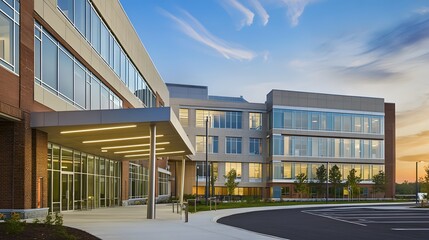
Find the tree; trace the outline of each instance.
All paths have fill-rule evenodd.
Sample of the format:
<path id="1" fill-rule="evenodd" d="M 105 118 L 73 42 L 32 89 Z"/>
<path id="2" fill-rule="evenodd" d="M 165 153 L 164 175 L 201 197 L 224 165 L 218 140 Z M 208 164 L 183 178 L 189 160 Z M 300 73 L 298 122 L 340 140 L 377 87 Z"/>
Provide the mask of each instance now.
<path id="1" fill-rule="evenodd" d="M 337 188 L 341 185 L 342 179 L 342 175 L 338 166 L 336 165 L 335 165 L 330 169 L 329 176 L 329 182 L 333 185 L 334 189 L 334 196 L 336 199 L 337 195 Z"/>
<path id="2" fill-rule="evenodd" d="M 228 195 L 232 196 L 236 188 L 239 184 L 239 182 L 236 182 L 237 174 L 235 169 L 231 169 L 227 174 L 228 175 L 224 175 L 224 177 L 226 180 L 225 185 L 227 188 Z"/>
<path id="3" fill-rule="evenodd" d="M 305 173 L 301 173 L 296 176 L 296 180 L 294 181 L 295 187 L 295 191 L 299 193 L 300 197 L 301 198 L 302 198 L 302 194 L 306 192 L 308 188 L 307 181 L 308 179 L 306 174 Z"/>
<path id="4" fill-rule="evenodd" d="M 380 192 L 384 192 L 385 190 L 385 175 L 383 171 L 378 171 L 380 172 L 372 177 L 372 181 L 374 184 L 373 188 L 373 192 L 376 194 Z"/>
<path id="5" fill-rule="evenodd" d="M 322 186 L 327 184 L 325 184 L 326 182 L 328 177 L 327 174 L 327 168 L 322 164 L 321 166 L 316 169 L 316 178 L 318 187 L 318 191 L 320 195 L 321 194 L 324 187 Z M 327 190 L 326 187 L 324 190 Z"/>
<path id="6" fill-rule="evenodd" d="M 350 188 L 351 192 L 351 196 L 353 199 L 353 193 L 359 193 L 360 191 L 359 184 L 362 180 L 360 176 L 356 176 L 356 172 L 357 172 L 354 168 L 349 171 L 349 176 L 348 174 L 346 183 Z"/>

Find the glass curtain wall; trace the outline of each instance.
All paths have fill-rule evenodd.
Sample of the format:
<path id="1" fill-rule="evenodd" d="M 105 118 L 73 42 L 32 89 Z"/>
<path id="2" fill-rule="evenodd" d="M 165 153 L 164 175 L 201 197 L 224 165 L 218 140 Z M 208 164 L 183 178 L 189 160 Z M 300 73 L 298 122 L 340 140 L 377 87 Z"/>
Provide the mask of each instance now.
<path id="1" fill-rule="evenodd" d="M 18 74 L 19 74 L 19 29 L 20 31 L 19 25 L 20 17 L 19 13 L 20 9 L 20 0 L 0 0 L 0 64 L 6 68 Z"/>
<path id="2" fill-rule="evenodd" d="M 121 166 L 120 162 L 107 159 L 78 151 L 50 143 L 48 143 L 48 205 L 51 212 L 69 211 L 73 210 L 88 209 L 103 207 L 120 206 L 120 192 Z"/>
<path id="3" fill-rule="evenodd" d="M 170 195 L 169 186 L 169 175 L 165 173 L 159 172 L 158 173 L 158 195 Z"/>
<path id="4" fill-rule="evenodd" d="M 273 155 L 278 156 L 291 156 L 314 157 L 348 158 L 363 159 L 384 159 L 384 140 L 350 139 L 329 138 L 313 137 L 291 136 L 277 135 L 273 135 Z"/>
<path id="5" fill-rule="evenodd" d="M 139 198 L 143 198 L 147 197 L 148 193 L 148 186 L 149 174 L 148 169 L 144 167 L 141 164 L 131 163 L 129 165 L 129 192 L 128 190 L 129 195 L 129 199 Z"/>
<path id="6" fill-rule="evenodd" d="M 273 180 L 295 180 L 297 175 L 303 173 L 307 175 L 309 181 L 317 181 L 316 176 L 316 169 L 322 165 L 326 167 L 326 163 L 314 163 L 292 162 L 273 162 Z M 346 181 L 350 171 L 353 167 L 356 171 L 356 176 L 361 177 L 362 181 L 372 182 L 372 177 L 377 174 L 381 171 L 384 171 L 384 165 L 376 164 L 357 164 L 335 163 L 330 163 L 328 168 L 332 168 L 332 166 L 337 165 L 339 168 L 342 176 L 342 180 Z"/>
<path id="7" fill-rule="evenodd" d="M 206 151 L 206 137 L 204 136 L 196 136 L 196 152 L 199 153 L 205 153 Z M 219 146 L 218 140 L 218 136 L 209 136 L 209 140 L 208 145 L 209 150 L 208 152 L 213 154 L 214 153 L 218 153 L 218 144 Z"/>
<path id="8" fill-rule="evenodd" d="M 149 86 L 143 76 L 138 70 L 126 53 L 114 35 L 102 19 L 92 4 L 89 0 L 58 0 L 58 8 L 75 27 L 94 49 L 106 63 L 115 73 L 135 96 L 139 98 L 146 107 L 156 107 L 156 97 L 153 91 Z"/>
<path id="9" fill-rule="evenodd" d="M 384 116 L 378 115 L 357 114 L 345 113 L 318 112 L 299 110 L 273 109 L 272 114 L 273 128 L 282 129 L 304 130 L 319 131 L 335 131 L 351 133 L 374 134 L 384 134 Z"/>
<path id="10" fill-rule="evenodd" d="M 115 94 L 92 73 L 85 67 L 37 22 L 35 24 L 35 82 L 72 104 L 81 109 L 87 110 L 110 109 L 118 109 L 122 108 L 122 100 Z"/>
<path id="11" fill-rule="evenodd" d="M 203 110 L 196 110 L 196 127 L 205 127 L 205 122 L 208 115 L 210 117 L 209 122 L 209 127 L 212 128 L 217 128 L 238 129 L 242 129 L 242 112 L 225 111 Z"/>

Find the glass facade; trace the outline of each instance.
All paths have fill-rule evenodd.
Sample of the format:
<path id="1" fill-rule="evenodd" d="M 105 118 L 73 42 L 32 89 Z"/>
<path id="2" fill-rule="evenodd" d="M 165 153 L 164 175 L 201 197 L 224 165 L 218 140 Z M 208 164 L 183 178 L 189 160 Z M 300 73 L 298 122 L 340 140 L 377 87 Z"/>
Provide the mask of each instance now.
<path id="1" fill-rule="evenodd" d="M 249 153 L 252 154 L 257 155 L 261 155 L 262 153 L 262 139 L 258 138 L 250 138 L 249 141 Z"/>
<path id="2" fill-rule="evenodd" d="M 240 137 L 226 137 L 226 149 L 225 147 L 226 152 L 224 153 L 231 154 L 241 154 L 242 152 L 242 138 Z"/>
<path id="3" fill-rule="evenodd" d="M 117 109 L 122 108 L 122 100 L 105 85 L 91 72 L 85 67 L 38 23 L 35 23 L 35 82 L 79 108 L 86 110 L 111 109 Z"/>
<path id="4" fill-rule="evenodd" d="M 183 127 L 187 127 L 189 123 L 189 109 L 185 109 L 181 108 L 180 110 L 179 108 L 179 120 L 181 124 Z"/>
<path id="5" fill-rule="evenodd" d="M 237 180 L 241 180 L 242 168 L 242 163 L 232 162 L 226 162 L 225 165 L 225 175 L 229 173 L 232 169 L 235 169 L 237 177 Z"/>
<path id="6" fill-rule="evenodd" d="M 273 109 L 271 119 L 273 128 L 281 129 L 300 130 L 323 131 L 329 131 L 353 133 L 372 134 L 384 134 L 384 117 L 379 115 L 352 114 L 346 113 L 321 112 L 313 111 L 279 109 Z"/>
<path id="7" fill-rule="evenodd" d="M 249 163 L 249 182 L 261 182 L 262 180 L 262 164 L 260 163 Z"/>
<path id="8" fill-rule="evenodd" d="M 249 116 L 249 129 L 254 130 L 262 130 L 262 113 L 251 113 L 250 111 Z"/>
<path id="9" fill-rule="evenodd" d="M 206 151 L 206 137 L 204 136 L 196 136 L 196 152 L 199 153 L 205 153 Z M 209 147 L 209 153 L 218 153 L 218 136 L 209 136 L 208 149 Z"/>
<path id="10" fill-rule="evenodd" d="M 332 138 L 297 136 L 273 135 L 272 151 L 273 155 L 278 156 L 310 157 L 350 158 L 363 159 L 384 159 L 384 140 L 352 139 Z"/>
<path id="11" fill-rule="evenodd" d="M 10 70 L 19 75 L 19 25 L 20 17 L 19 13 L 20 7 L 20 0 L 0 0 L 0 64 Z"/>
<path id="12" fill-rule="evenodd" d="M 238 129 L 242 129 L 242 112 L 225 111 L 203 110 L 196 110 L 196 127 L 205 127 L 205 124 L 207 116 L 210 117 L 209 120 L 209 127 L 212 128 L 217 128 Z"/>
<path id="13" fill-rule="evenodd" d="M 120 162 L 107 159 L 78 151 L 50 143 L 48 143 L 48 204 L 50 211 L 54 212 L 75 210 L 114 206 L 119 206 L 120 202 L 120 194 L 121 166 Z"/>
<path id="14" fill-rule="evenodd" d="M 149 174 L 148 169 L 144 167 L 141 164 L 131 163 L 129 165 L 129 188 L 128 195 L 129 199 L 139 198 L 143 198 L 147 197 L 148 193 L 148 184 Z"/>
<path id="15" fill-rule="evenodd" d="M 326 167 L 326 163 L 314 163 L 292 162 L 273 162 L 273 180 L 295 180 L 297 175 L 303 173 L 307 175 L 309 181 L 317 181 L 316 169 L 322 165 Z M 339 168 L 342 176 L 342 180 L 346 181 L 348 176 L 351 169 L 356 169 L 356 176 L 361 177 L 362 181 L 371 182 L 373 176 L 379 173 L 379 171 L 384 171 L 384 165 L 376 164 L 360 164 L 338 163 L 329 163 L 329 170 L 336 164 Z"/>
<path id="16" fill-rule="evenodd" d="M 140 99 L 145 106 L 150 107 L 156 107 L 156 97 L 153 91 L 149 86 L 141 73 L 140 73 L 126 53 L 123 49 L 118 41 L 101 18 L 89 0 L 58 0 L 58 8 L 90 44 L 93 48 L 122 81 L 134 95 Z"/>
<path id="17" fill-rule="evenodd" d="M 165 173 L 159 172 L 158 173 L 158 195 L 170 195 L 169 186 L 169 175 Z"/>

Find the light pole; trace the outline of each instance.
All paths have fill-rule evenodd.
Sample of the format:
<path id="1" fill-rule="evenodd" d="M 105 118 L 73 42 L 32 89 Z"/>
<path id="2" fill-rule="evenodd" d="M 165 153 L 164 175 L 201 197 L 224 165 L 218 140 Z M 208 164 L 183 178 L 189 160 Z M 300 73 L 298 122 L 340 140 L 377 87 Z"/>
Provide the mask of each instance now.
<path id="1" fill-rule="evenodd" d="M 209 189 L 209 173 L 208 156 L 208 138 L 209 132 L 208 128 L 209 120 L 209 116 L 206 116 L 206 136 L 205 141 L 206 139 L 205 146 L 206 153 L 205 164 L 205 172 L 206 180 L 205 191 L 205 195 L 206 205 L 208 205 Z"/>
<path id="2" fill-rule="evenodd" d="M 416 160 L 416 176 L 415 189 L 415 193 L 416 205 L 418 202 L 418 163 Z"/>
<path id="3" fill-rule="evenodd" d="M 198 173 L 199 167 L 200 166 L 196 165 L 196 198 L 198 201 Z"/>
<path id="4" fill-rule="evenodd" d="M 327 177 L 326 182 L 326 203 L 328 203 L 329 191 L 329 162 L 327 162 L 327 166 L 326 173 L 327 174 L 326 179 Z"/>

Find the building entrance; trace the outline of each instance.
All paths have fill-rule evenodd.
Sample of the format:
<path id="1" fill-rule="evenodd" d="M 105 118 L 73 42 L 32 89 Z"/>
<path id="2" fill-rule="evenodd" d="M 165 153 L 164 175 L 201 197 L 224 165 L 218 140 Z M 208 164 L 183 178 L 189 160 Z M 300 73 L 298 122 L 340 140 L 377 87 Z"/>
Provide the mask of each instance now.
<path id="1" fill-rule="evenodd" d="M 74 210 L 73 207 L 74 207 L 73 200 L 73 191 L 74 193 L 73 186 L 73 173 L 62 172 L 61 175 L 61 183 L 62 181 L 61 188 L 61 197 L 62 195 L 61 202 L 61 210 L 63 211 L 67 211 Z"/>

